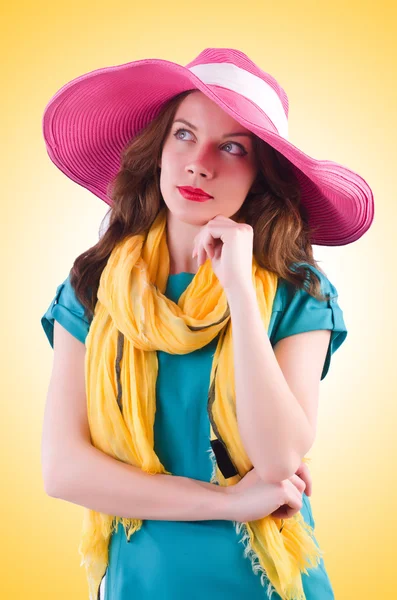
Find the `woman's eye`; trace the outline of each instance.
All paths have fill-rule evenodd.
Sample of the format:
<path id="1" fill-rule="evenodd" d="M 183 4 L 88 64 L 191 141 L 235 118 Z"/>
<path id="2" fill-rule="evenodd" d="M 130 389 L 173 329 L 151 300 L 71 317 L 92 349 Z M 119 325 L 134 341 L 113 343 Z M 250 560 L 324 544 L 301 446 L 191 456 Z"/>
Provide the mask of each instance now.
<path id="1" fill-rule="evenodd" d="M 174 134 L 175 137 L 177 137 L 180 132 L 190 133 L 186 130 L 181 128 L 177 130 Z M 183 139 L 181 138 L 176 138 L 179 139 Z"/>
<path id="2" fill-rule="evenodd" d="M 247 152 L 244 147 L 240 144 L 235 142 L 227 142 L 224 147 L 231 146 L 235 145 L 236 146 L 240 148 L 241 151 L 242 149 L 243 154 L 237 154 L 235 155 L 243 156 L 248 153 Z M 172 135 L 178 139 L 182 140 L 187 138 L 182 138 L 178 137 L 178 136 L 180 132 L 191 133 L 187 130 L 182 128 L 180 128 Z M 227 152 L 230 154 L 236 154 L 232 152 L 231 152 Z"/>

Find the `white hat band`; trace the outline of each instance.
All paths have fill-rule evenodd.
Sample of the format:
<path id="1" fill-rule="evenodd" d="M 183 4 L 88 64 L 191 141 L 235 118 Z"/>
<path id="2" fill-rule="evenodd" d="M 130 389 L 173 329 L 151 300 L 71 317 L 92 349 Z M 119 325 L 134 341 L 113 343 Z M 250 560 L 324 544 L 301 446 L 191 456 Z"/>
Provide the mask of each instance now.
<path id="1" fill-rule="evenodd" d="M 259 77 L 231 63 L 209 63 L 205 64 L 195 65 L 188 68 L 204 83 L 210 85 L 218 85 L 238 93 L 244 96 L 255 103 L 261 110 L 265 112 L 276 128 L 280 136 L 288 140 L 288 121 L 283 108 L 280 98 L 272 87 Z"/>

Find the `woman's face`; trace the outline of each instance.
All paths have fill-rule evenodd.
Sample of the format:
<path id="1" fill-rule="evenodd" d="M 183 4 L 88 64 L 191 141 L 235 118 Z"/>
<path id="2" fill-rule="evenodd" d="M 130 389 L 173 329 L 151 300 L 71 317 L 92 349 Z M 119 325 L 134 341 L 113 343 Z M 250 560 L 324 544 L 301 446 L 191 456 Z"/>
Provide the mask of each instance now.
<path id="1" fill-rule="evenodd" d="M 179 220 L 192 224 L 202 226 L 219 214 L 229 218 L 237 213 L 244 201 L 256 177 L 258 170 L 256 158 L 253 149 L 253 134 L 226 113 L 215 103 L 198 90 L 192 93 L 183 100 L 177 110 L 169 133 L 164 143 L 161 159 L 160 189 L 166 206 Z M 202 189 L 213 197 L 205 202 L 195 202 L 184 198 L 178 190 L 178 186 L 189 186 Z M 176 121 L 183 119 L 192 125 Z M 246 135 L 229 135 L 239 133 Z"/>

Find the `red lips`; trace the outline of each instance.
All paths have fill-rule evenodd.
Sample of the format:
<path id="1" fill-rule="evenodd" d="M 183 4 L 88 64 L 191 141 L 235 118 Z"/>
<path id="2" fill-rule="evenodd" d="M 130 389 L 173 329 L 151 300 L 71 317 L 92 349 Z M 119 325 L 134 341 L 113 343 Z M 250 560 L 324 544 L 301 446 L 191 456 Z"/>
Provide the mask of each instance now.
<path id="1" fill-rule="evenodd" d="M 184 191 L 192 195 L 201 197 L 206 198 L 212 198 L 212 196 L 208 194 L 203 190 L 199 188 L 196 188 L 188 186 L 177 186 L 179 190 Z"/>

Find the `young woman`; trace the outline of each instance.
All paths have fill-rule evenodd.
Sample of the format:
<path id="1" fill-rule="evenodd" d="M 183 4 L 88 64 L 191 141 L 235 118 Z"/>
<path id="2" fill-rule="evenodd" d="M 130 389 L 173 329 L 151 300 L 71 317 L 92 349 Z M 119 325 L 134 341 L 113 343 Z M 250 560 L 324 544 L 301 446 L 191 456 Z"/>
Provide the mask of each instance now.
<path id="1" fill-rule="evenodd" d="M 334 594 L 314 532 L 314 520 L 310 504 L 311 480 L 304 460 L 315 439 L 319 384 L 329 370 L 331 356 L 348 336 L 336 289 L 313 258 L 312 244 L 335 245 L 349 244 L 363 235 L 373 220 L 372 190 L 360 176 L 337 163 L 312 159 L 287 141 L 288 98 L 280 85 L 239 50 L 208 48 L 186 67 L 153 58 L 93 71 L 64 86 L 49 103 L 44 114 L 44 134 L 50 158 L 69 177 L 111 205 L 98 243 L 77 258 L 41 321 L 55 354 L 43 428 L 43 473 L 48 494 L 86 507 L 80 552 L 87 571 L 90 600 L 216 598 L 331 600 Z"/>

